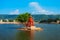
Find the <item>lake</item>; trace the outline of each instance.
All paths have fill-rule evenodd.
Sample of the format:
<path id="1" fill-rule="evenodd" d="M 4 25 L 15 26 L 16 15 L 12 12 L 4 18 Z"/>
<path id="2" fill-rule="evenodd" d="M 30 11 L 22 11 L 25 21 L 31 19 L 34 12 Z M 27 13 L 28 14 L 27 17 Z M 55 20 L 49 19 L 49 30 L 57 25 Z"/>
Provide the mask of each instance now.
<path id="1" fill-rule="evenodd" d="M 35 24 L 35 26 L 43 28 L 43 31 L 25 31 L 19 30 L 16 28 L 20 28 L 24 26 L 22 24 L 18 25 L 20 24 L 0 24 L 0 40 L 60 40 L 60 24 Z"/>

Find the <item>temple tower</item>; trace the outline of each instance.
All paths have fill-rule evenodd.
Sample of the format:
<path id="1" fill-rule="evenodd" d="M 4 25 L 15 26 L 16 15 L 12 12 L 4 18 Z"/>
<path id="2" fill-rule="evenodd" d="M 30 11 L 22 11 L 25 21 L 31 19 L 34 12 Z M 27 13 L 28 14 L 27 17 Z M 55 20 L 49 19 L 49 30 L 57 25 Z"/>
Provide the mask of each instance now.
<path id="1" fill-rule="evenodd" d="M 28 21 L 26 25 L 26 27 L 33 27 L 34 25 L 34 21 L 32 17 L 30 16 L 28 19 Z"/>

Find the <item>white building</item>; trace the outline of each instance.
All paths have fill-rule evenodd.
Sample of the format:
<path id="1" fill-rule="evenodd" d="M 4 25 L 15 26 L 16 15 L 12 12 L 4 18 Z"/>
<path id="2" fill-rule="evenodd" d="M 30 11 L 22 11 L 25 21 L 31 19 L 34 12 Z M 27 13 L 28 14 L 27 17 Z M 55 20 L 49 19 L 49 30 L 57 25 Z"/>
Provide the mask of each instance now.
<path id="1" fill-rule="evenodd" d="M 60 22 L 60 20 L 57 20 L 58 25 Z"/>

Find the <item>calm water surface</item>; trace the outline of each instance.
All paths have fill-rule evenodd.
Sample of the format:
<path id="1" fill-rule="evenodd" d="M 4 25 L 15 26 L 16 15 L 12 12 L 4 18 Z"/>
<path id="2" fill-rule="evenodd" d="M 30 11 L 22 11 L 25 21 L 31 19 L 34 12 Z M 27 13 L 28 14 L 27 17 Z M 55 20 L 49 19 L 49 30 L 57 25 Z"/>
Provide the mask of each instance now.
<path id="1" fill-rule="evenodd" d="M 0 24 L 0 40 L 60 40 L 60 24 L 35 24 L 35 26 L 43 28 L 43 31 L 27 31 L 17 30 L 17 28 L 19 28 L 23 27 L 22 23 L 21 25 L 9 24 Z"/>

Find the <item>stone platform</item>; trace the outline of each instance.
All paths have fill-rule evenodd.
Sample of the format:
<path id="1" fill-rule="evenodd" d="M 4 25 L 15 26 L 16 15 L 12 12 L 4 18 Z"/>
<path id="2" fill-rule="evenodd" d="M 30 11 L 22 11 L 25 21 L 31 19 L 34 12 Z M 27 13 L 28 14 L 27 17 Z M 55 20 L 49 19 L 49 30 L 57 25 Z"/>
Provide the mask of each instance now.
<path id="1" fill-rule="evenodd" d="M 20 28 L 17 30 L 22 30 L 29 31 L 34 30 L 38 31 L 39 30 L 44 30 L 42 28 L 33 26 L 32 27 L 28 27 Z"/>

